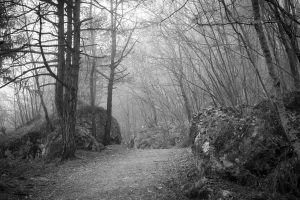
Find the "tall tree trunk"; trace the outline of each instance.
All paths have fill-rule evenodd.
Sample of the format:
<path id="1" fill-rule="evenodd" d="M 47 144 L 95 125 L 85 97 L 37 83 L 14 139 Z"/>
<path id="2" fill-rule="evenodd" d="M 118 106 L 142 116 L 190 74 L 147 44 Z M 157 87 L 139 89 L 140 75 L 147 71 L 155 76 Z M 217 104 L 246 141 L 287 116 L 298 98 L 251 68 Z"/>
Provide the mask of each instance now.
<path id="1" fill-rule="evenodd" d="M 280 13 L 278 10 L 278 8 L 274 7 L 275 15 L 281 40 L 282 40 L 282 44 L 284 45 L 285 49 L 288 59 L 290 67 L 291 75 L 293 79 L 293 85 L 295 90 L 299 90 L 300 88 L 300 76 L 298 68 L 300 59 L 299 61 L 297 58 L 296 52 L 298 48 L 299 52 L 299 48 L 297 44 L 297 38 L 292 35 L 292 29 L 294 28 L 290 28 L 290 32 L 289 37 L 287 37 L 285 27 L 283 27 L 282 20 L 283 20 L 280 15 Z M 290 12 L 287 5 L 285 5 L 287 12 Z"/>
<path id="2" fill-rule="evenodd" d="M 287 26 L 285 25 L 284 29 L 289 37 L 291 46 L 292 47 L 290 50 L 291 55 L 291 59 L 295 59 L 295 63 L 290 66 L 291 67 L 292 77 L 293 75 L 295 89 L 299 91 L 300 89 L 300 75 L 299 71 L 300 55 L 300 48 L 298 42 L 298 24 L 296 23 L 291 19 L 285 19 L 285 21 L 290 21 L 290 26 Z M 290 13 L 293 17 L 297 18 L 296 10 L 297 6 L 295 4 L 297 3 L 293 0 L 288 0 L 290 1 L 285 1 L 285 8 L 289 14 Z M 295 58 L 299 58 L 297 60 L 297 62 Z"/>
<path id="3" fill-rule="evenodd" d="M 20 99 L 20 95 L 18 90 L 16 94 L 15 92 L 16 100 L 18 107 L 20 115 L 21 124 L 24 125 L 25 123 L 24 114 L 23 110 L 24 112 L 24 110 L 21 103 Z"/>
<path id="4" fill-rule="evenodd" d="M 24 94 L 24 89 L 22 93 L 23 101 L 23 107 L 25 115 L 25 123 L 29 122 L 30 120 L 30 119 L 27 106 L 26 95 L 26 91 Z"/>
<path id="5" fill-rule="evenodd" d="M 62 81 L 64 81 L 65 67 L 65 43 L 64 16 L 64 7 L 65 1 L 63 0 L 59 0 L 61 1 L 58 1 L 57 9 L 58 21 L 58 58 L 57 77 Z M 59 118 L 63 119 L 63 107 L 64 109 L 63 102 L 64 88 L 62 84 L 58 81 L 56 81 L 55 96 L 55 102 L 56 108 Z"/>
<path id="6" fill-rule="evenodd" d="M 81 0 L 75 0 L 75 4 L 74 1 L 70 0 L 67 5 L 68 27 L 67 39 L 68 43 L 68 50 L 66 70 L 65 77 L 66 84 L 69 86 L 65 91 L 64 100 L 64 119 L 63 142 L 63 149 L 62 160 L 70 159 L 75 157 L 76 148 L 74 134 L 75 136 L 76 115 L 77 99 L 79 67 L 80 63 L 80 6 Z M 74 24 L 74 37 L 72 37 L 72 24 Z M 72 22 L 72 13 L 74 20 Z M 72 40 L 74 47 L 72 49 Z"/>
<path id="7" fill-rule="evenodd" d="M 42 107 L 43 107 L 43 112 L 44 110 L 45 117 L 47 124 L 48 127 L 46 128 L 52 132 L 54 129 L 54 127 L 49 117 L 48 111 L 43 97 L 42 92 L 39 88 L 38 90 L 38 94 L 40 98 Z"/>
<path id="8" fill-rule="evenodd" d="M 90 35 L 91 33 L 91 38 L 90 42 L 92 46 L 92 57 L 93 55 L 92 62 L 92 66 L 90 74 L 90 102 L 92 109 L 92 134 L 96 139 L 96 114 L 95 109 L 96 91 L 96 75 L 95 71 L 96 67 L 96 59 L 95 57 L 96 55 L 95 30 L 93 30 L 93 25 L 91 22 L 90 29 L 91 27 Z M 92 18 L 93 14 L 93 7 L 92 0 L 90 2 L 90 18 Z"/>
<path id="9" fill-rule="evenodd" d="M 64 8 L 65 4 L 65 0 L 60 0 L 62 1 L 58 1 L 57 7 L 58 23 L 58 57 L 57 76 L 60 80 L 64 82 L 65 80 L 65 30 L 64 26 L 65 20 L 64 21 L 65 10 Z M 57 113 L 59 120 L 60 129 L 60 133 L 64 140 L 64 132 L 63 134 L 64 128 L 64 86 L 58 81 L 56 81 L 55 90 L 55 105 Z"/>
<path id="10" fill-rule="evenodd" d="M 178 75 L 177 76 L 175 75 L 177 78 L 179 83 L 181 94 L 183 98 L 185 108 L 187 117 L 189 122 L 190 122 L 192 118 L 192 114 L 191 107 L 189 100 L 186 94 L 186 92 L 184 88 L 183 79 L 184 74 L 183 67 L 183 58 L 181 48 L 179 44 L 178 46 L 179 53 L 180 59 L 180 67 L 179 65 L 180 70 Z"/>
<path id="11" fill-rule="evenodd" d="M 107 112 L 106 110 L 107 116 L 105 128 L 105 132 L 103 144 L 105 145 L 109 145 L 110 143 L 110 134 L 111 130 L 112 112 L 112 98 L 113 92 L 114 74 L 114 70 L 111 70 L 110 75 L 110 77 L 108 85 L 107 108 Z"/>
<path id="12" fill-rule="evenodd" d="M 150 121 L 149 119 L 151 127 L 154 126 L 158 126 L 158 117 L 156 107 L 154 101 L 152 101 L 150 100 L 150 96 L 148 96 L 149 98 L 150 106 L 152 111 L 153 117 L 151 117 Z"/>
<path id="13" fill-rule="evenodd" d="M 115 72 L 115 66 L 116 46 L 116 15 L 117 14 L 113 13 L 117 11 L 114 9 L 113 0 L 111 0 L 111 11 L 110 9 L 111 17 L 111 29 L 112 27 L 111 36 L 112 43 L 111 46 L 111 57 L 110 70 L 110 74 L 108 83 L 107 102 L 107 118 L 105 128 L 104 142 L 103 140 L 104 145 L 108 145 L 110 142 L 111 123 L 112 119 L 112 102 L 113 88 Z"/>
<path id="14" fill-rule="evenodd" d="M 276 106 L 282 126 L 284 130 L 285 134 L 286 137 L 293 147 L 299 158 L 300 154 L 300 144 L 296 134 L 293 130 L 289 130 L 288 123 L 288 119 L 284 105 L 283 101 L 283 97 L 281 92 L 281 88 L 280 81 L 276 74 L 274 65 L 272 59 L 267 40 L 264 31 L 263 26 L 261 20 L 259 1 L 260 0 L 251 0 L 252 2 L 254 21 L 255 19 L 255 28 L 257 35 L 259 39 L 260 45 L 264 55 L 269 74 L 273 82 L 273 86 L 275 90 L 276 99 L 272 101 Z"/>
<path id="15" fill-rule="evenodd" d="M 35 118 L 37 114 L 37 110 L 35 110 L 34 101 L 34 95 L 36 95 L 32 92 L 28 90 L 28 92 L 30 99 L 31 111 L 32 119 L 36 119 Z"/>
<path id="16" fill-rule="evenodd" d="M 258 69 L 258 67 L 255 61 L 256 61 L 255 57 L 253 53 L 250 49 L 252 48 L 251 41 L 243 26 L 240 24 L 238 24 L 239 27 L 241 31 L 241 34 L 236 27 L 233 24 L 231 25 L 233 29 L 238 35 L 245 47 L 245 49 L 252 67 L 253 67 L 254 71 L 256 74 L 262 88 L 264 92 L 268 99 L 270 99 L 270 96 L 263 81 L 262 77 Z M 223 5 L 226 12 L 226 16 L 229 21 L 231 21 L 231 19 L 235 20 L 234 17 L 234 16 L 230 10 L 228 8 L 224 0 L 219 0 Z M 236 13 L 236 8 L 234 3 L 232 4 L 235 11 Z"/>
<path id="17" fill-rule="evenodd" d="M 179 84 L 182 97 L 184 101 L 184 104 L 186 112 L 187 117 L 189 122 L 191 121 L 192 117 L 191 107 L 189 102 L 188 98 L 184 89 L 182 77 L 182 75 L 179 75 L 180 77 L 178 81 L 179 81 Z"/>

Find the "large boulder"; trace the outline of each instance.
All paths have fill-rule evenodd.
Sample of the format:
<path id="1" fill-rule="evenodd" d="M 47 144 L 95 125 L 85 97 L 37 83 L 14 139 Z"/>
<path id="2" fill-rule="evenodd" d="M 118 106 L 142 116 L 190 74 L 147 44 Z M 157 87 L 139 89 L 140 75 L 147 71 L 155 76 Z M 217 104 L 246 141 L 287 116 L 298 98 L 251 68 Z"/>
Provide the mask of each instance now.
<path id="1" fill-rule="evenodd" d="M 89 128 L 87 129 L 92 130 L 92 120 L 93 114 L 92 116 L 93 111 L 95 112 L 96 118 L 96 140 L 102 143 L 104 139 L 105 127 L 107 116 L 106 111 L 104 108 L 100 107 L 96 107 L 93 109 L 91 106 L 85 105 L 78 107 L 77 116 L 77 124 L 84 127 Z M 113 117 L 112 118 L 111 128 L 110 139 L 110 144 L 120 144 L 122 140 L 121 132 L 120 131 L 120 127 L 117 120 Z"/>
<path id="2" fill-rule="evenodd" d="M 45 142 L 42 146 L 42 154 L 46 159 L 46 160 L 50 161 L 56 158 L 61 156 L 63 151 L 63 143 L 61 133 L 60 135 L 58 129 L 56 129 L 56 130 L 47 135 L 47 138 Z M 75 137 L 75 141 L 77 149 L 92 151 L 100 151 L 106 148 L 102 145 L 102 143 L 100 143 L 90 134 L 90 130 L 85 127 L 80 126 L 76 125 Z"/>
<path id="3" fill-rule="evenodd" d="M 193 118 L 192 125 L 190 131 L 190 136 L 194 142 L 192 148 L 197 160 L 197 167 L 203 176 L 208 176 L 217 175 L 223 178 L 237 183 L 243 185 L 252 185 L 250 186 L 264 185 L 271 190 L 276 190 L 283 193 L 293 192 L 294 194 L 299 195 L 300 184 L 300 171 L 299 169 L 300 163 L 287 139 L 279 122 L 278 114 L 274 106 L 267 101 L 264 101 L 253 108 L 247 108 L 248 112 L 242 112 L 232 108 L 207 108 Z M 300 129 L 300 113 L 296 111 L 289 111 L 290 124 L 294 125 L 299 132 Z"/>
<path id="4" fill-rule="evenodd" d="M 5 145 L 1 145 L 1 151 L 0 158 L 4 157 L 19 158 L 31 158 L 33 159 L 37 157 L 43 156 L 49 160 L 54 159 L 52 158 L 58 157 L 62 154 L 63 144 L 61 135 L 57 133 L 59 129 L 58 127 L 56 130 L 52 132 L 47 134 L 43 134 L 42 132 L 34 131 L 29 132 L 18 138 L 13 138 L 7 141 Z M 104 149 L 104 146 L 95 139 L 89 132 L 90 130 L 85 127 L 83 127 L 76 125 L 75 137 L 75 141 L 77 149 L 93 151 L 100 151 Z"/>
<path id="5" fill-rule="evenodd" d="M 61 155 L 62 151 L 62 138 L 58 130 L 60 129 L 58 117 L 52 116 L 51 120 L 55 128 L 53 132 L 48 132 L 46 122 L 42 119 L 38 119 L 24 126 L 20 127 L 12 133 L 6 135 L 0 138 L 0 158 L 4 157 L 23 158 L 34 158 L 42 155 L 50 160 Z M 106 119 L 106 110 L 100 107 L 95 107 L 96 115 L 96 139 L 91 133 L 91 116 L 92 110 L 90 106 L 82 106 L 78 108 L 78 115 L 76 124 L 75 139 L 77 149 L 97 151 L 101 151 L 105 148 L 102 144 Z M 111 136 L 111 143 L 120 144 L 121 142 L 121 135 L 119 126 L 117 120 L 113 117 Z"/>
<path id="6" fill-rule="evenodd" d="M 75 136 L 75 140 L 77 148 L 78 149 L 96 151 L 100 151 L 105 148 L 102 143 L 104 139 L 105 124 L 107 119 L 106 110 L 101 107 L 95 107 L 93 110 L 91 106 L 83 105 L 79 105 L 77 112 L 77 118 Z M 58 157 L 62 154 L 62 137 L 58 133 L 58 129 L 48 135 L 43 150 L 43 154 L 47 160 L 51 160 Z M 116 119 L 113 116 L 112 123 L 112 128 L 110 136 L 110 144 L 121 144 L 121 135 L 119 125 Z M 94 110 L 96 117 L 96 137 L 93 136 L 91 131 L 92 129 L 92 117 L 93 117 L 92 113 Z"/>

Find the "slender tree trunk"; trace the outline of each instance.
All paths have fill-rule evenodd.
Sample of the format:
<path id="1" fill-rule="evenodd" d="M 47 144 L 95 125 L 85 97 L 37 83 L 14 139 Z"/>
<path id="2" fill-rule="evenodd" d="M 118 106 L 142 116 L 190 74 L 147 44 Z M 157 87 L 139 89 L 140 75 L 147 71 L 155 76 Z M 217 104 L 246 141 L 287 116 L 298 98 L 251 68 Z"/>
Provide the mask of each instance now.
<path id="1" fill-rule="evenodd" d="M 285 26 L 285 29 L 284 29 L 289 37 L 291 46 L 292 48 L 290 49 L 292 57 L 291 59 L 295 59 L 295 64 L 292 64 L 291 67 L 291 71 L 293 76 L 295 89 L 299 91 L 300 89 L 300 75 L 299 71 L 300 57 L 300 48 L 298 42 L 298 24 L 297 24 L 291 19 L 285 19 L 285 21 L 290 21 L 291 23 L 291 25 L 289 26 Z M 297 15 L 295 1 L 293 0 L 285 1 L 285 2 L 285 9 L 286 9 L 288 13 L 291 13 L 296 19 Z M 297 60 L 297 62 L 295 58 L 299 58 Z M 277 9 L 276 9 L 277 11 L 279 10 Z"/>
<path id="2" fill-rule="evenodd" d="M 151 101 L 150 104 L 153 114 L 153 119 L 149 120 L 151 121 L 151 126 L 158 126 L 158 120 L 157 111 L 155 105 L 155 103 L 154 102 L 150 100 Z"/>
<path id="3" fill-rule="evenodd" d="M 111 70 L 110 77 L 108 85 L 107 108 L 107 116 L 105 128 L 105 132 L 104 141 L 103 140 L 104 145 L 109 145 L 110 143 L 110 134 L 111 130 L 112 112 L 112 100 L 113 90 L 114 74 L 114 70 Z"/>
<path id="4" fill-rule="evenodd" d="M 39 88 L 38 94 L 40 98 L 42 107 L 43 107 L 44 115 L 45 113 L 45 118 L 47 122 L 48 129 L 52 132 L 54 129 L 54 127 L 49 117 L 48 111 L 45 103 L 44 100 L 42 93 L 42 92 Z"/>
<path id="5" fill-rule="evenodd" d="M 24 89 L 22 93 L 23 101 L 23 107 L 26 119 L 25 117 L 25 123 L 27 123 L 30 119 L 27 106 L 26 95 L 24 93 Z"/>
<path id="6" fill-rule="evenodd" d="M 37 113 L 34 106 L 34 99 L 33 95 L 35 95 L 30 91 L 28 92 L 30 99 L 31 111 L 32 119 L 34 119 L 35 118 Z"/>
<path id="7" fill-rule="evenodd" d="M 58 3 L 57 7 L 58 23 L 58 58 L 57 77 L 62 81 L 64 81 L 65 67 L 65 42 L 64 17 L 64 9 L 65 1 L 63 0 L 59 0 Z M 56 81 L 55 96 L 55 103 L 57 112 L 60 119 L 64 118 L 63 117 L 63 104 L 64 88 L 62 84 L 58 81 Z"/>
<path id="8" fill-rule="evenodd" d="M 300 156 L 300 144 L 296 134 L 293 130 L 289 130 L 288 123 L 289 122 L 284 105 L 283 101 L 283 97 L 281 92 L 281 88 L 280 81 L 276 74 L 275 70 L 275 66 L 274 66 L 269 48 L 261 20 L 260 11 L 259 0 L 252 0 L 253 14 L 255 22 L 255 27 L 257 35 L 259 39 L 260 45 L 264 55 L 269 74 L 273 82 L 273 86 L 275 90 L 276 99 L 272 102 L 275 104 L 278 111 L 279 117 L 286 136 L 288 140 L 294 148 L 294 149 L 298 156 Z"/>
<path id="9" fill-rule="evenodd" d="M 236 27 L 233 24 L 231 25 L 233 29 L 239 36 L 241 40 L 245 47 L 245 49 L 252 67 L 253 67 L 254 71 L 256 74 L 262 88 L 264 92 L 268 99 L 270 99 L 270 96 L 263 81 L 263 79 L 258 69 L 258 67 L 255 61 L 256 61 L 255 57 L 252 51 L 250 50 L 252 46 L 251 43 L 251 42 L 244 28 L 241 24 L 238 24 L 239 27 L 241 31 L 241 34 Z M 225 1 L 223 0 L 219 0 L 223 5 L 226 12 L 226 16 L 229 21 L 231 21 L 231 18 L 235 20 L 233 15 L 226 5 Z M 236 4 L 232 3 L 233 6 L 236 11 L 235 5 Z"/>
<path id="10" fill-rule="evenodd" d="M 70 75 L 72 64 L 72 41 L 73 43 L 72 27 L 73 19 L 72 21 L 73 16 L 72 12 L 73 12 L 72 8 L 74 0 L 67 0 L 66 3 L 67 26 L 66 39 L 66 50 L 64 78 L 64 83 L 69 87 L 67 88 L 63 88 L 63 92 L 62 94 L 63 96 L 62 101 L 63 99 L 62 105 L 58 105 L 63 108 L 62 110 L 58 110 L 58 114 L 58 115 L 62 115 L 61 118 L 61 132 L 63 141 L 63 145 L 62 160 L 67 160 L 65 159 L 71 158 L 75 156 L 75 145 L 73 139 L 74 137 L 72 131 L 72 123 L 70 118 L 72 113 L 71 114 L 70 95 L 71 91 L 70 90 L 72 89 L 70 84 L 71 80 L 71 73 Z M 64 112 L 60 113 L 59 112 L 63 111 Z"/>
<path id="11" fill-rule="evenodd" d="M 64 26 L 65 20 L 64 21 L 65 9 L 65 0 L 59 0 L 57 4 L 58 27 L 58 57 L 57 76 L 61 81 L 65 82 L 65 66 L 66 62 L 65 57 L 65 30 Z M 55 90 L 55 105 L 57 113 L 59 119 L 59 123 L 60 127 L 59 132 L 62 136 L 63 142 L 65 143 L 67 140 L 65 130 L 64 111 L 64 86 L 58 81 L 56 81 Z M 66 145 L 64 144 L 63 149 L 63 154 L 66 155 L 65 153 Z"/>
<path id="12" fill-rule="evenodd" d="M 180 70 L 179 72 L 180 74 L 176 76 L 178 80 L 182 97 L 184 102 L 184 105 L 186 112 L 187 117 L 189 122 L 190 122 L 192 118 L 192 114 L 191 107 L 188 97 L 187 97 L 183 82 L 184 71 L 183 70 L 183 64 L 182 59 L 183 61 L 182 53 L 180 45 L 179 44 L 179 48 L 180 64 L 179 62 L 180 66 L 179 65 Z"/>
<path id="13" fill-rule="evenodd" d="M 90 74 L 90 102 L 92 109 L 92 134 L 96 139 L 96 114 L 95 109 L 96 91 L 96 75 L 95 71 L 96 67 L 96 57 L 95 59 L 96 53 L 95 32 L 93 29 L 93 25 L 92 22 L 90 27 L 91 29 L 90 34 L 91 32 L 91 38 L 90 42 L 92 46 L 92 56 L 93 54 L 92 62 L 92 66 Z M 90 2 L 90 16 L 92 19 L 93 13 L 93 11 L 92 0 Z"/>
<path id="14" fill-rule="evenodd" d="M 187 117 L 190 122 L 192 118 L 191 106 L 190 106 L 188 98 L 184 89 L 183 84 L 182 77 L 180 77 L 178 81 L 179 81 L 179 84 L 182 97 L 184 101 L 184 104 L 186 112 Z"/>
<path id="15" fill-rule="evenodd" d="M 24 114 L 24 110 L 21 103 L 20 98 L 19 91 L 16 91 L 18 92 L 14 95 L 16 96 L 16 100 L 18 107 L 20 115 L 21 124 L 24 125 L 25 123 Z"/>
<path id="16" fill-rule="evenodd" d="M 111 57 L 110 70 L 110 74 L 108 83 L 107 102 L 107 118 L 105 128 L 104 142 L 103 140 L 104 145 L 108 145 L 110 142 L 111 123 L 112 119 L 112 104 L 113 88 L 115 72 L 115 66 L 116 46 L 116 15 L 117 14 L 113 13 L 117 11 L 114 9 L 113 0 L 111 0 L 111 11 L 110 9 L 111 17 L 111 29 L 112 27 L 111 36 L 112 43 L 111 46 Z"/>
<path id="17" fill-rule="evenodd" d="M 294 44 L 293 46 L 293 43 L 298 43 L 297 40 L 297 38 L 293 37 L 290 33 L 290 37 L 287 37 L 286 32 L 286 31 L 282 25 L 282 20 L 279 12 L 277 8 L 274 8 L 275 12 L 275 15 L 279 31 L 280 37 L 285 48 L 286 54 L 287 54 L 290 67 L 291 75 L 293 79 L 293 83 L 295 91 L 300 89 L 300 76 L 298 68 L 300 59 L 299 61 L 297 58 L 297 57 L 295 49 L 299 49 L 298 45 Z M 289 9 L 287 9 L 288 11 L 289 13 Z"/>

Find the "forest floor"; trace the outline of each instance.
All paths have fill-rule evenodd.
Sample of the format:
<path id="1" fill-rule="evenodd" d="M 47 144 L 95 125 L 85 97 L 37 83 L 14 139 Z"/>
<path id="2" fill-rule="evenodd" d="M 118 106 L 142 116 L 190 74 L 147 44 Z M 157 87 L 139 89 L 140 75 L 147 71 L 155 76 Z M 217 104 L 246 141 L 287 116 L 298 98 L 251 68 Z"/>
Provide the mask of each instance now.
<path id="1" fill-rule="evenodd" d="M 33 185 L 31 193 L 27 195 L 25 199 L 44 200 L 48 199 L 55 200 L 115 200 L 119 199 L 126 200 L 163 200 L 165 199 L 182 200 L 186 199 L 180 187 L 188 181 L 186 174 L 193 169 L 191 150 L 186 148 L 179 149 L 175 148 L 171 149 L 153 149 L 147 150 L 131 149 L 118 145 L 113 145 L 101 152 L 91 152 L 79 151 L 77 154 L 78 159 L 70 161 L 57 165 L 46 165 L 38 170 L 32 169 L 35 174 L 29 173 L 22 178 L 34 181 L 29 185 Z"/>

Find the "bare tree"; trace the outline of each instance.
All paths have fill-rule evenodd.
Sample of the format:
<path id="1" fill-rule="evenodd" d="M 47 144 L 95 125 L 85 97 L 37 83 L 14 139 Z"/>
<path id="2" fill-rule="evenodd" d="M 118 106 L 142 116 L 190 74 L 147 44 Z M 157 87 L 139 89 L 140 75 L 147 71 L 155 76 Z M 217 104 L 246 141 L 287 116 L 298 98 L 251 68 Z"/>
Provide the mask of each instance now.
<path id="1" fill-rule="evenodd" d="M 92 134 L 95 138 L 96 134 L 96 116 L 95 109 L 96 91 L 96 51 L 95 32 L 93 25 L 93 23 L 90 23 L 90 34 L 91 38 L 90 39 L 90 43 L 92 46 L 92 63 L 90 74 L 90 104 L 92 108 L 93 112 L 92 113 Z M 93 7 L 92 0 L 90 2 L 90 6 L 89 10 L 90 14 L 90 18 L 92 18 L 93 14 Z"/>
<path id="2" fill-rule="evenodd" d="M 114 83 L 124 78 L 127 74 L 123 75 L 125 70 L 117 71 L 118 67 L 122 61 L 130 52 L 135 45 L 129 46 L 129 45 L 132 38 L 132 34 L 135 29 L 130 30 L 129 36 L 128 36 L 124 46 L 122 50 L 118 50 L 117 43 L 117 35 L 121 25 L 123 18 L 122 8 L 119 7 L 125 2 L 119 1 L 110 0 L 110 29 L 111 49 L 110 54 L 109 75 L 104 77 L 106 77 L 108 81 L 107 94 L 107 118 L 105 128 L 104 142 L 103 140 L 104 145 L 108 145 L 110 142 L 110 137 L 112 118 L 112 103 L 113 95 Z M 119 17 L 118 11 L 121 10 L 121 16 Z M 115 76 L 119 75 L 119 77 Z"/>
<path id="3" fill-rule="evenodd" d="M 277 108 L 281 123 L 285 133 L 285 135 L 294 148 L 294 149 L 299 157 L 300 153 L 300 143 L 294 131 L 295 130 L 290 130 L 290 128 L 288 125 L 288 119 L 284 105 L 283 100 L 283 96 L 281 90 L 281 83 L 279 78 L 278 77 L 275 72 L 275 66 L 274 66 L 270 50 L 269 51 L 269 46 L 265 35 L 260 12 L 260 5 L 258 0 L 252 0 L 253 15 L 254 17 L 255 23 L 255 27 L 260 43 L 260 45 L 264 55 L 266 64 L 267 65 L 269 74 L 273 82 L 273 86 L 275 90 L 276 99 L 273 100 Z"/>

